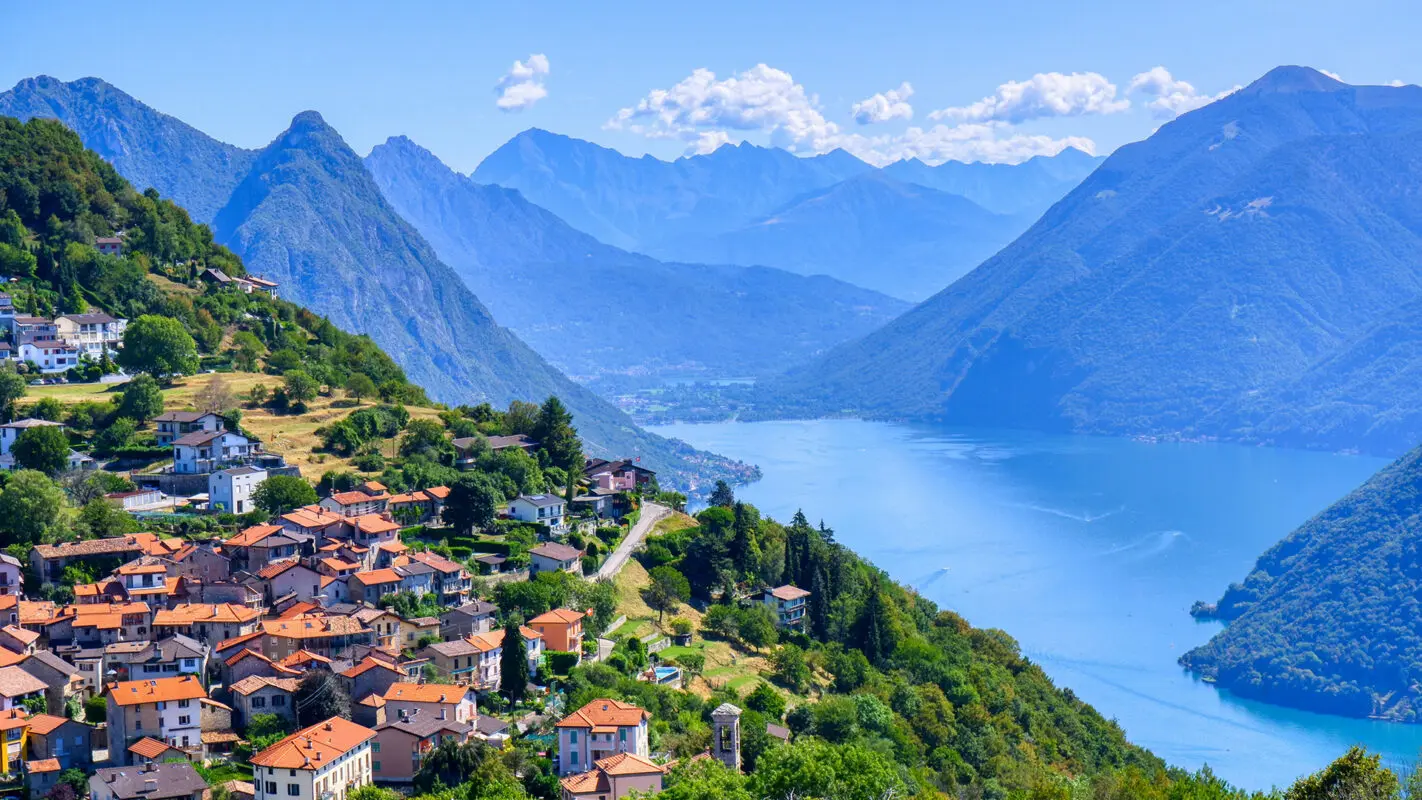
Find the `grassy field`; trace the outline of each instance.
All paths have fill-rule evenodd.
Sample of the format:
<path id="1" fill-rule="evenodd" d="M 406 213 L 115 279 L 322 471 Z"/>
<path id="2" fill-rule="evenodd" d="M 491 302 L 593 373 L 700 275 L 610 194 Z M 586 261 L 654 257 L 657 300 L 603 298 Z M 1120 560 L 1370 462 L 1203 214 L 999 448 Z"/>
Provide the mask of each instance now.
<path id="1" fill-rule="evenodd" d="M 698 635 L 689 647 L 672 646 L 657 654 L 664 660 L 673 660 L 676 656 L 698 651 L 706 656 L 704 673 L 686 685 L 686 689 L 708 698 L 714 689 L 727 687 L 743 696 L 754 688 L 772 669 L 764 654 L 745 650 L 724 641 L 710 641 L 702 639 Z M 703 616 L 695 608 L 685 605 L 665 616 L 664 624 L 659 626 L 656 613 L 641 598 L 640 591 L 650 583 L 646 570 L 636 560 L 630 560 L 617 578 L 618 600 L 617 614 L 627 615 L 628 621 L 613 634 L 620 637 L 630 630 L 642 637 L 655 632 L 670 634 L 670 620 L 676 617 L 688 618 L 698 630 Z M 675 515 L 658 524 L 657 533 L 665 532 L 662 526 L 669 526 L 674 530 L 696 522 L 685 515 Z M 780 690 L 793 704 L 801 699 Z"/>
<path id="2" fill-rule="evenodd" d="M 357 408 L 353 402 L 344 398 L 317 396 L 304 414 L 278 415 L 264 408 L 242 408 L 242 426 L 263 442 L 266 450 L 284 455 L 289 463 L 300 468 L 303 476 L 314 481 L 325 471 L 333 469 L 352 469 L 348 460 L 327 453 L 315 452 L 320 443 L 314 431 L 343 418 Z M 263 384 L 271 391 L 281 385 L 280 377 L 251 373 L 215 373 L 182 378 L 164 392 L 166 410 L 185 410 L 195 408 L 194 397 L 214 380 L 224 381 L 229 392 L 238 400 L 243 399 L 254 385 Z M 121 386 L 102 384 L 66 384 L 51 386 L 32 386 L 22 403 L 52 396 L 66 404 L 87 401 L 103 402 L 121 390 Z M 437 418 L 437 413 L 431 409 L 409 407 L 412 418 Z M 385 455 L 395 455 L 396 442 L 390 441 L 384 444 Z"/>

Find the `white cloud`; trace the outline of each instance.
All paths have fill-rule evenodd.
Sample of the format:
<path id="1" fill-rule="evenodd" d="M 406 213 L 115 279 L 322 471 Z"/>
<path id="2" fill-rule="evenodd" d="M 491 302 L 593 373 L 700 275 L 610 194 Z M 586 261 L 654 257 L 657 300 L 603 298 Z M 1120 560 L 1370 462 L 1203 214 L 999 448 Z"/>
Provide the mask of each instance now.
<path id="1" fill-rule="evenodd" d="M 913 110 L 907 99 L 913 95 L 913 89 L 910 83 L 904 82 L 896 89 L 879 93 L 853 104 L 851 113 L 855 121 L 861 125 L 890 121 L 896 119 L 912 120 Z"/>
<path id="2" fill-rule="evenodd" d="M 1116 89 L 1097 75 L 1059 76 L 1070 86 L 1058 86 L 1051 76 L 1036 76 L 1036 88 L 1026 89 L 1010 101 L 998 102 L 988 118 L 924 127 L 910 127 L 902 133 L 870 136 L 846 132 L 836 123 L 825 118 L 816 98 L 788 73 L 761 63 L 752 68 L 723 79 L 708 69 L 698 69 L 672 87 L 650 91 L 634 105 L 621 109 L 603 125 L 606 129 L 631 132 L 653 139 L 670 139 L 682 142 L 688 155 L 709 153 L 722 145 L 755 134 L 767 134 L 772 144 L 794 152 L 824 153 L 839 147 L 870 163 L 881 165 L 905 158 L 918 158 L 932 164 L 952 160 L 1017 163 L 1037 155 L 1053 155 L 1070 146 L 1095 153 L 1093 140 L 1081 137 L 1056 138 L 1018 133 L 1010 122 L 1050 115 L 1046 109 L 1056 109 L 1056 114 L 1111 113 L 1128 107 L 1128 101 L 1115 99 Z M 908 83 L 853 105 L 854 118 L 873 122 L 909 118 L 912 88 Z M 1030 82 L 1011 86 L 1029 87 Z"/>
<path id="3" fill-rule="evenodd" d="M 1066 74 L 1053 72 L 1036 74 L 1027 81 L 1010 81 L 999 86 L 996 93 L 968 106 L 941 109 L 930 114 L 931 119 L 965 123 L 1002 122 L 1014 124 L 1045 117 L 1061 117 L 1116 113 L 1129 109 L 1128 99 L 1116 99 L 1117 87 L 1100 74 L 1091 72 Z"/>
<path id="4" fill-rule="evenodd" d="M 1215 95 L 1202 94 L 1189 82 L 1175 79 L 1167 69 L 1161 65 L 1134 76 L 1128 86 L 1127 94 L 1139 94 L 1151 99 L 1145 104 L 1155 118 L 1162 119 L 1171 119 L 1220 99 L 1238 90 L 1238 86 Z"/>
<path id="5" fill-rule="evenodd" d="M 690 143 L 702 143 L 702 133 L 709 130 L 759 131 L 769 133 L 773 142 L 792 150 L 806 149 L 817 151 L 828 141 L 839 134 L 839 126 L 826 120 L 818 108 L 817 98 L 811 95 L 786 72 L 763 64 L 720 81 L 712 71 L 702 68 L 668 89 L 654 89 L 634 106 L 620 109 L 603 127 L 615 130 L 626 130 L 652 138 L 671 138 Z"/>
<path id="6" fill-rule="evenodd" d="M 500 79 L 497 85 L 498 97 L 496 104 L 499 109 L 507 112 L 520 111 L 532 106 L 548 94 L 544 82 L 550 71 L 550 63 L 545 54 L 531 54 L 526 62 L 515 60 L 508 73 Z"/>
<path id="7" fill-rule="evenodd" d="M 1394 79 L 1386 85 L 1393 87 L 1401 87 L 1407 85 L 1406 83 L 1399 79 Z"/>
<path id="8" fill-rule="evenodd" d="M 1337 81 L 1341 82 L 1345 82 L 1343 78 L 1338 73 L 1325 69 L 1319 69 L 1319 72 Z"/>

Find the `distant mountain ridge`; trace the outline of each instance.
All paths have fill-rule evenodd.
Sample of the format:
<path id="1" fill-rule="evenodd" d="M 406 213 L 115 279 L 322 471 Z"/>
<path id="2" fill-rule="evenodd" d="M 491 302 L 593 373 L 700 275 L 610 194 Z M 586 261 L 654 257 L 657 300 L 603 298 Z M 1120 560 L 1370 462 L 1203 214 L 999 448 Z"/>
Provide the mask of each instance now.
<path id="1" fill-rule="evenodd" d="M 166 182 L 159 190 L 185 202 L 217 196 L 230 180 L 229 197 L 218 207 L 208 202 L 216 238 L 237 252 L 252 271 L 279 280 L 286 296 L 326 316 L 345 329 L 368 334 L 435 398 L 451 403 L 507 403 L 512 399 L 537 400 L 556 393 L 573 412 L 582 439 L 595 455 L 637 456 L 663 473 L 666 484 L 686 487 L 717 476 L 747 478 L 752 469 L 638 429 L 624 414 L 557 371 L 508 330 L 498 325 L 480 301 L 385 200 L 359 158 L 315 111 L 298 114 L 288 129 L 260 151 L 240 151 L 229 160 L 248 170 L 233 182 L 228 166 L 219 171 L 176 168 L 228 147 L 92 78 L 76 86 L 38 78 L 0 96 L 0 114 L 59 116 L 85 140 L 123 141 L 124 161 L 115 168 Z"/>
<path id="2" fill-rule="evenodd" d="M 918 300 L 943 287 L 1007 243 L 1093 169 L 1100 160 L 1075 150 L 1054 158 L 1038 158 L 1020 166 L 948 164 L 932 167 L 914 161 L 879 170 L 841 150 L 809 158 L 747 143 L 724 146 L 709 154 L 666 162 L 652 157 L 632 158 L 592 143 L 532 128 L 519 134 L 486 158 L 470 176 L 477 182 L 518 189 L 524 196 L 605 243 L 665 260 L 773 266 L 805 274 L 823 274 L 910 300 Z M 875 202 L 883 197 L 854 190 L 876 176 L 882 185 L 915 184 L 934 191 L 899 189 L 893 207 L 897 213 L 920 223 L 911 230 Z M 995 204 L 995 211 L 958 203 L 949 207 L 940 194 L 946 188 L 975 202 L 978 195 Z M 798 222 L 794 226 L 773 224 L 788 214 Z"/>
<path id="3" fill-rule="evenodd" d="M 664 263 L 598 242 L 510 189 L 482 185 L 449 169 L 433 154 L 404 137 L 394 137 L 373 149 L 364 163 L 396 210 L 419 230 L 439 254 L 492 309 L 496 317 L 556 364 L 574 375 L 593 376 L 639 371 L 685 377 L 762 375 L 775 372 L 882 325 L 909 307 L 905 302 L 825 278 L 809 278 L 774 269 Z M 556 312 L 550 313 L 550 300 L 557 300 Z"/>
<path id="4" fill-rule="evenodd" d="M 1422 294 L 1422 202 L 1410 188 L 1422 181 L 1422 88 L 1351 87 L 1306 68 L 1278 68 L 1239 92 L 1164 125 L 1149 140 L 1122 147 L 1015 242 L 944 291 L 872 334 L 766 383 L 762 415 L 840 414 L 1119 434 L 1233 438 L 1275 444 L 1395 452 L 1416 442 L 1422 385 L 1374 380 L 1410 369 L 1405 348 L 1349 355 L 1348 363 L 1370 375 L 1366 403 L 1348 395 L 1349 382 L 1327 372 L 1330 359 L 1362 346 Z M 1327 419 L 1342 406 L 1352 410 L 1344 426 Z M 1287 397 L 1308 394 L 1308 408 L 1289 407 Z"/>

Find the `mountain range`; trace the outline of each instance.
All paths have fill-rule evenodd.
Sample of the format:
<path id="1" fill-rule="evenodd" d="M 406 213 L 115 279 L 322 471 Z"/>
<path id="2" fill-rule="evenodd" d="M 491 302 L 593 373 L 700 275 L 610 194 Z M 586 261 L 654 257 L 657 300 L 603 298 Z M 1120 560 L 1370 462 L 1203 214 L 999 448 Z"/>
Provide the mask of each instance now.
<path id="1" fill-rule="evenodd" d="M 825 277 L 807 277 L 776 269 L 665 263 L 601 243 L 510 189 L 480 184 L 448 168 L 435 155 L 404 137 L 395 137 L 374 148 L 364 162 L 386 197 L 491 309 L 497 319 L 564 370 L 584 377 L 635 372 L 663 375 L 720 377 L 770 374 L 879 327 L 909 307 L 906 302 Z"/>
<path id="2" fill-rule="evenodd" d="M 690 487 L 711 477 L 748 477 L 752 469 L 638 429 L 627 417 L 587 389 L 571 381 L 490 316 L 489 311 L 385 199 L 357 155 L 315 112 L 303 112 L 268 146 L 255 152 L 233 149 L 168 116 L 162 115 L 95 78 L 66 84 L 48 77 L 23 81 L 0 98 L 0 115 L 57 117 L 138 186 L 148 184 L 186 206 L 208 210 L 216 239 L 241 255 L 250 270 L 281 282 L 283 295 L 326 316 L 343 328 L 368 334 L 435 398 L 450 403 L 537 401 L 556 393 L 573 412 L 580 434 L 594 454 L 641 457 L 671 485 Z M 220 168 L 184 169 L 183 164 L 201 164 L 212 154 L 227 154 Z"/>
<path id="3" fill-rule="evenodd" d="M 519 134 L 482 161 L 471 176 L 476 182 L 517 189 L 528 199 L 602 242 L 669 261 L 766 265 L 809 275 L 821 274 L 917 302 L 944 287 L 1012 240 L 1046 209 L 1086 176 L 1101 160 L 1076 150 L 1015 165 L 901 162 L 879 170 L 842 150 L 808 158 L 747 143 L 723 146 L 711 153 L 667 162 L 648 156 L 636 159 L 591 143 L 533 128 Z"/>
<path id="4" fill-rule="evenodd" d="M 1413 722 L 1422 721 L 1422 614 L 1418 614 L 1422 587 L 1422 491 L 1422 448 L 1416 448 L 1375 475 L 1363 485 L 1298 528 L 1260 557 L 1244 582 L 1230 586 L 1216 606 L 1197 605 L 1196 615 L 1226 620 L 1229 624 L 1206 644 L 1181 657 L 1184 666 L 1245 697 L 1327 713 Z"/>
<path id="5" fill-rule="evenodd" d="M 1167 123 L 1147 140 L 1120 148 L 1017 240 L 959 281 L 883 328 L 765 383 L 759 414 L 779 416 L 839 414 L 1101 433 L 1234 438 L 1273 444 L 1399 452 L 1422 436 L 1422 383 L 1410 380 L 1421 341 L 1414 308 L 1422 294 L 1422 140 L 1422 88 L 1348 85 L 1308 68 L 1281 66 L 1237 93 Z"/>

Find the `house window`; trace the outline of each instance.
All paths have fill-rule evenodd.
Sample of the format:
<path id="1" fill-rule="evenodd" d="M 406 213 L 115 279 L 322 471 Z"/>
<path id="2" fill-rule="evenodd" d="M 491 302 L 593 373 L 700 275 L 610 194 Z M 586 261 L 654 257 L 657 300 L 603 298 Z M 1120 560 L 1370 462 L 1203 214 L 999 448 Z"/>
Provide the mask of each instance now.
<path id="1" fill-rule="evenodd" d="M 619 730 L 619 740 L 626 743 L 627 737 L 627 731 L 624 727 Z"/>
<path id="2" fill-rule="evenodd" d="M 371 748 L 373 753 L 380 753 L 380 743 L 376 742 L 371 744 Z"/>
<path id="3" fill-rule="evenodd" d="M 285 707 L 287 703 L 287 697 L 278 695 L 271 698 L 271 705 L 274 707 Z"/>
<path id="4" fill-rule="evenodd" d="M 274 795 L 277 793 L 277 783 L 269 781 L 266 784 L 266 793 Z"/>
<path id="5" fill-rule="evenodd" d="M 255 697 L 251 699 L 251 704 L 253 708 L 264 708 L 266 705 L 266 698 L 260 697 Z"/>
<path id="6" fill-rule="evenodd" d="M 577 744 L 578 738 L 578 731 L 574 730 L 570 732 L 570 744 Z"/>
<path id="7" fill-rule="evenodd" d="M 379 773 L 382 769 L 381 761 L 377 760 L 373 762 L 373 770 Z"/>
<path id="8" fill-rule="evenodd" d="M 189 725 L 191 720 L 190 716 L 185 715 L 179 717 L 178 720 L 179 725 Z"/>
<path id="9" fill-rule="evenodd" d="M 289 783 L 287 787 L 287 792 L 288 796 L 296 797 L 300 797 L 300 788 L 299 784 L 293 783 Z"/>

